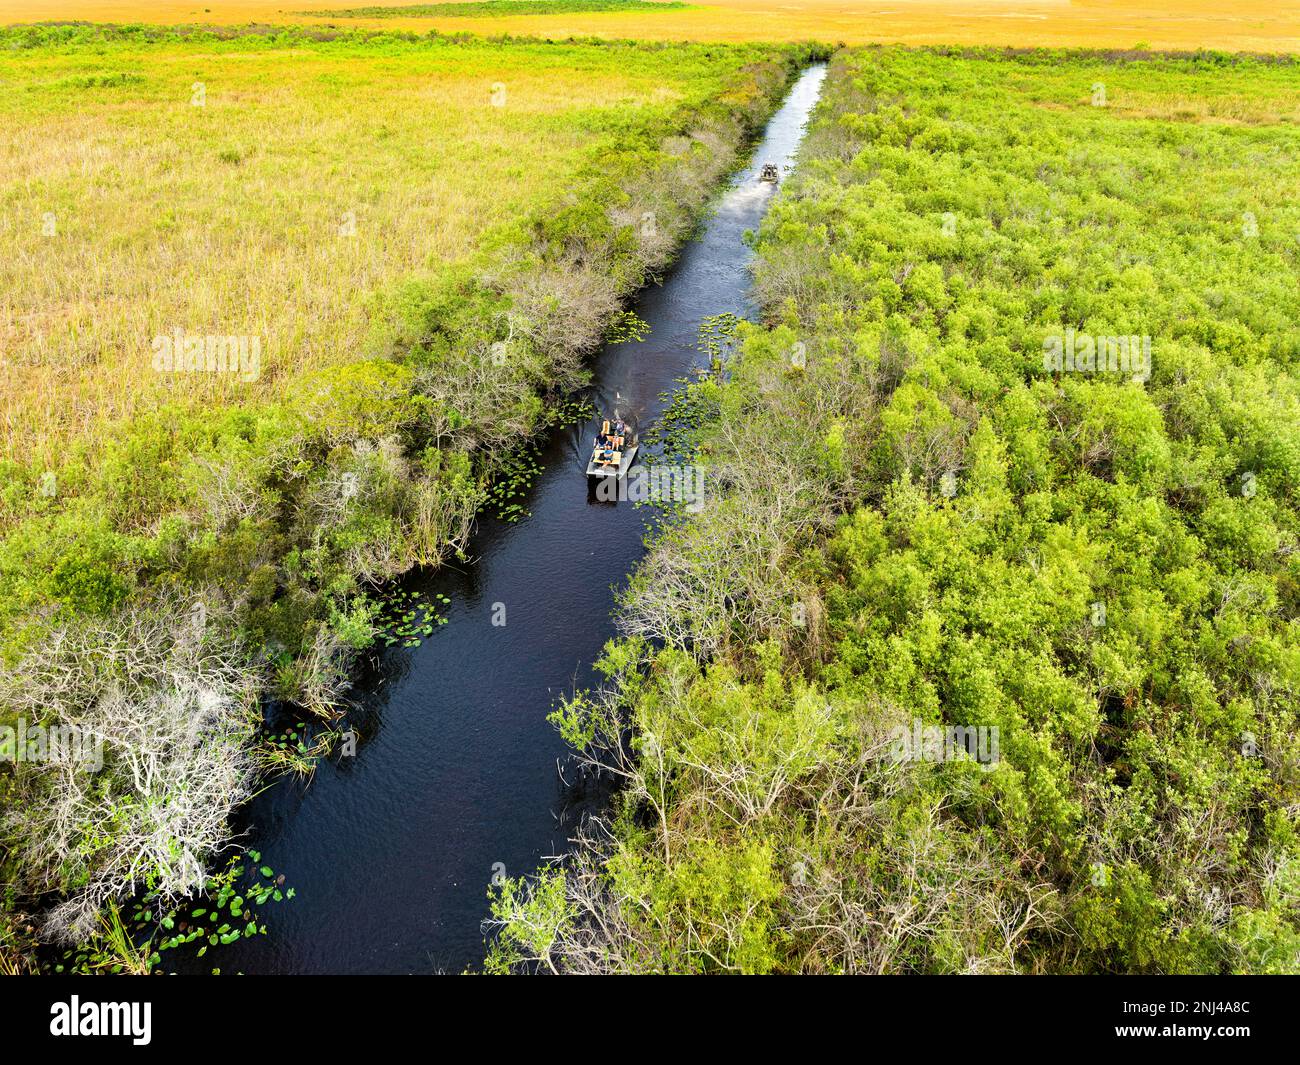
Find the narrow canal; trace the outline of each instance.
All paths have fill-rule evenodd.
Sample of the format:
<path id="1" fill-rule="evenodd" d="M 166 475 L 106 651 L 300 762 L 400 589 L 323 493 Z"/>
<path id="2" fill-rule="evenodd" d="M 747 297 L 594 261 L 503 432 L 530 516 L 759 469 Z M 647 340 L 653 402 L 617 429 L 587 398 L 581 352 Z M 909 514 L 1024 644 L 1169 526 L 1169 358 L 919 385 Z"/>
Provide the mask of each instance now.
<path id="1" fill-rule="evenodd" d="M 518 876 L 563 850 L 580 806 L 560 777 L 566 746 L 545 718 L 559 696 L 592 682 L 590 666 L 613 633 L 613 595 L 642 557 L 645 512 L 631 506 L 590 503 L 583 471 L 595 425 L 554 434 L 541 453 L 545 470 L 527 496 L 528 518 L 514 525 L 485 520 L 470 547 L 471 565 L 411 578 L 406 588 L 449 597 L 448 621 L 418 648 L 390 648 L 352 692 L 361 705 L 356 756 L 321 763 L 310 783 L 282 779 L 251 803 L 243 815 L 244 841 L 296 889 L 296 898 L 267 910 L 269 933 L 222 948 L 207 961 L 229 973 L 425 973 L 478 967 L 484 949 L 480 923 L 488 914 L 487 890 L 495 871 Z M 687 245 L 662 285 L 644 290 L 633 308 L 652 328 L 644 342 L 610 345 L 596 357 L 591 395 L 596 411 L 620 411 L 646 430 L 662 412 L 661 394 L 706 359 L 694 348 L 702 319 L 727 312 L 753 318 L 745 230 L 757 228 L 775 188 L 758 180 L 763 162 L 790 166 L 825 75 L 824 65 L 806 70 L 771 120 L 745 168 L 735 174 L 698 238 Z"/>

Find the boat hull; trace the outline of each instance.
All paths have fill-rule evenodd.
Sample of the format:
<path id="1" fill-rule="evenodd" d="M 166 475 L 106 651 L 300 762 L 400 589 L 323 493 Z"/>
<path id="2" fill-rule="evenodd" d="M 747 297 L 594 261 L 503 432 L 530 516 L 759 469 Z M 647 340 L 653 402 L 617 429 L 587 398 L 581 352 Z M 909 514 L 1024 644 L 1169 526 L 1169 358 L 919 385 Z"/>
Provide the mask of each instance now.
<path id="1" fill-rule="evenodd" d="M 624 478 L 634 461 L 639 448 L 639 444 L 634 444 L 623 453 L 621 462 L 616 466 L 601 466 L 596 463 L 594 456 L 589 461 L 586 472 L 589 477 L 602 478 L 615 477 L 619 479 Z"/>

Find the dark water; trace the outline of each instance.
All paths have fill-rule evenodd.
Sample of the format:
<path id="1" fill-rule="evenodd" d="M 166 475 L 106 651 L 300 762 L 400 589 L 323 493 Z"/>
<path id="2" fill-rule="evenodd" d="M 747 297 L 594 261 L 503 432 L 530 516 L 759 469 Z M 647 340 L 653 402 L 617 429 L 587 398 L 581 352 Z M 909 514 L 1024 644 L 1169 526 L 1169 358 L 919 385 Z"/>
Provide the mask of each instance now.
<path id="1" fill-rule="evenodd" d="M 612 634 L 613 593 L 643 555 L 644 510 L 589 502 L 583 471 L 595 423 L 555 434 L 542 453 L 546 468 L 525 501 L 532 516 L 514 525 L 485 520 L 471 547 L 472 565 L 410 580 L 406 587 L 450 596 L 449 620 L 418 648 L 388 650 L 354 692 L 362 709 L 356 725 L 363 738 L 354 757 L 322 763 L 310 783 L 281 780 L 249 805 L 245 842 L 297 890 L 297 898 L 267 909 L 268 934 L 215 950 L 194 968 L 253 973 L 418 973 L 476 968 L 485 952 L 480 923 L 488 914 L 487 889 L 495 870 L 513 876 L 533 871 L 544 857 L 562 852 L 572 826 L 573 800 L 559 774 L 566 747 L 546 718 L 557 697 L 592 682 L 590 665 Z M 663 284 L 644 291 L 634 309 L 652 327 L 647 341 L 609 346 L 597 357 L 592 398 L 598 411 L 618 410 L 646 429 L 662 411 L 659 396 L 703 359 L 694 346 L 702 319 L 725 311 L 752 318 L 745 230 L 757 227 L 774 190 L 757 179 L 762 162 L 790 164 L 826 70 L 817 66 L 805 72 L 768 126 L 746 169 L 736 175 L 698 240 L 688 244 Z M 504 604 L 506 625 L 493 625 L 494 604 Z"/>

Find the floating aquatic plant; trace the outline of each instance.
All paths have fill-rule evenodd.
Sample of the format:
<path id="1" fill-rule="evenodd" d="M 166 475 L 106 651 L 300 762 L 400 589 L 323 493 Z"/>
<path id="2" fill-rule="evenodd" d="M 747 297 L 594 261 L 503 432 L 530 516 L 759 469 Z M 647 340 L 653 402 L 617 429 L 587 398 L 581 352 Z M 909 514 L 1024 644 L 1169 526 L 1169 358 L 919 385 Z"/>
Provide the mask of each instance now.
<path id="1" fill-rule="evenodd" d="M 377 619 L 378 640 L 388 647 L 399 645 L 410 648 L 419 646 L 423 639 L 431 635 L 436 627 L 446 624 L 448 619 L 441 611 L 451 605 L 451 598 L 441 593 L 426 594 L 398 589 L 381 606 Z"/>
<path id="2" fill-rule="evenodd" d="M 285 887 L 285 875 L 262 863 L 261 852 L 250 850 L 244 854 L 232 856 L 223 869 L 207 878 L 202 894 L 179 905 L 168 905 L 155 888 L 140 896 L 124 911 L 112 905 L 105 914 L 101 932 L 85 943 L 63 953 L 62 960 L 47 967 L 54 974 L 128 973 L 147 974 L 160 969 L 164 952 L 195 945 L 195 958 L 202 958 L 212 949 L 268 932 L 259 914 L 265 904 L 295 898 L 295 889 Z"/>
<path id="3" fill-rule="evenodd" d="M 520 447 L 503 459 L 489 488 L 487 506 L 493 509 L 497 519 L 512 523 L 530 515 L 523 502 L 524 497 L 544 468 L 539 458 L 539 450 L 535 444 L 530 443 Z"/>

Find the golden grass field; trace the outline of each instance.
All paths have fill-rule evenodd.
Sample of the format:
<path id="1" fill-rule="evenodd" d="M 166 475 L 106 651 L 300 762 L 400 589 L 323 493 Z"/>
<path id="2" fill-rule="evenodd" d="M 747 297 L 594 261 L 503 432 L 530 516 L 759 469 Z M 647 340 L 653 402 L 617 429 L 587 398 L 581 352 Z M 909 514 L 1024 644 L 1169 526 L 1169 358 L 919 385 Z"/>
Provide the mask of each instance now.
<path id="1" fill-rule="evenodd" d="M 300 369 L 361 357 L 369 334 L 367 297 L 395 281 L 425 276 L 471 252 L 486 229 L 518 219 L 558 191 L 596 134 L 579 115 L 673 100 L 680 89 L 659 63 L 639 71 L 625 60 L 544 47 L 415 49 L 396 56 L 352 49 L 202 50 L 179 44 L 152 48 L 0 57 L 0 339 L 0 455 L 36 458 L 100 424 L 153 406 L 169 395 L 203 402 L 274 395 Z M 179 329 L 187 335 L 258 336 L 264 353 L 257 381 L 153 372 L 152 338 Z M 106 75 L 139 80 L 87 87 L 83 80 Z M 507 87 L 506 107 L 492 106 L 491 89 L 498 81 Z M 195 83 L 204 85 L 203 106 L 193 105 Z"/>
<path id="2" fill-rule="evenodd" d="M 492 34 L 509 33 L 562 37 L 577 35 L 651 39 L 738 40 L 766 41 L 815 39 L 836 43 L 980 44 L 1025 46 L 1129 48 L 1139 43 L 1158 49 L 1210 48 L 1231 51 L 1300 52 L 1300 3 L 1295 0 L 1081 0 L 869 0 L 860 4 L 838 0 L 701 0 L 701 9 L 655 13 L 598 13 L 480 19 L 435 19 L 332 20 L 343 25 Z M 368 6 L 407 6 L 407 0 L 223 0 L 0 0 L 0 23 L 75 19 L 105 22 L 195 23 L 240 24 L 250 22 L 319 23 L 331 20 L 304 17 L 294 12 Z"/>

